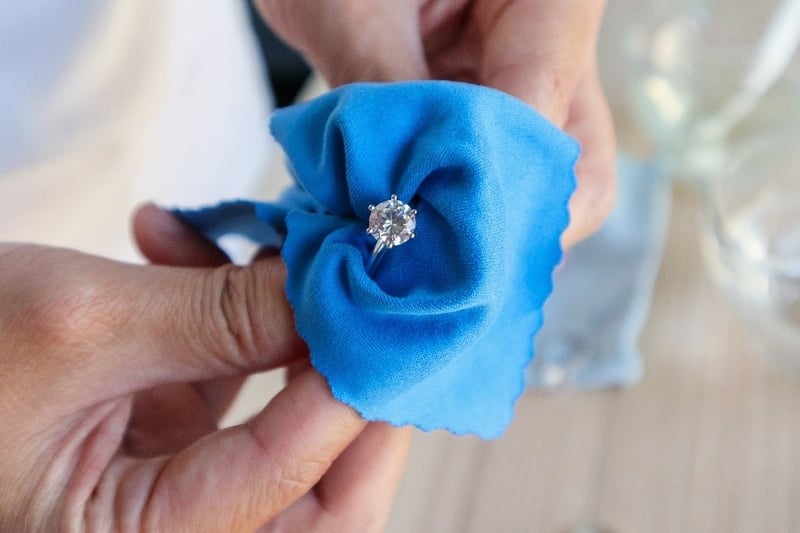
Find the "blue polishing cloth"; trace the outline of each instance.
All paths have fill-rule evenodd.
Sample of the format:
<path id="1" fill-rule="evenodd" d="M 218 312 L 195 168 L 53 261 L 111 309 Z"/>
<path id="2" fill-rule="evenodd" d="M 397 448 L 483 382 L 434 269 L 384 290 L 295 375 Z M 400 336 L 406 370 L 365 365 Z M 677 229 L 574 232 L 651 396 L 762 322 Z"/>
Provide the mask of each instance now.
<path id="1" fill-rule="evenodd" d="M 454 82 L 425 81 L 384 84 L 355 84 L 339 88 L 312 101 L 275 112 L 271 124 L 272 133 L 284 149 L 296 183 L 275 204 L 237 201 L 195 211 L 178 211 L 179 216 L 212 239 L 235 232 L 266 246 L 280 246 L 288 271 L 286 294 L 295 314 L 297 331 L 309 346 L 312 364 L 328 380 L 334 397 L 356 409 L 365 419 L 432 430 L 441 427 L 457 434 L 474 433 L 485 438 L 498 437 L 512 419 L 514 402 L 524 389 L 524 371 L 533 356 L 533 337 L 542 324 L 542 307 L 552 288 L 552 272 L 563 256 L 558 239 L 568 224 L 568 201 L 575 187 L 574 167 L 580 151 L 576 142 L 524 103 L 494 89 Z M 416 239 L 386 251 L 372 275 L 366 270 L 376 240 L 366 233 L 370 206 L 389 199 L 392 194 L 416 209 Z"/>

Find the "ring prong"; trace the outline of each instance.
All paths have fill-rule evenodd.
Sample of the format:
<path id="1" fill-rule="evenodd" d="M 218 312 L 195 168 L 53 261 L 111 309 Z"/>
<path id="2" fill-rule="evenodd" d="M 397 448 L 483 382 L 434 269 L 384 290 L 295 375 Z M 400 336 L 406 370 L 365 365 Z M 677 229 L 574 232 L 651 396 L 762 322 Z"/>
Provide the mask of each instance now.
<path id="1" fill-rule="evenodd" d="M 398 198 L 397 194 L 392 194 L 389 200 L 384 201 L 376 205 L 368 204 L 368 210 L 372 213 L 369 218 L 369 226 L 365 231 L 376 240 L 370 261 L 367 266 L 368 272 L 372 273 L 379 260 L 381 254 L 387 250 L 401 245 L 407 241 L 416 237 L 414 229 L 416 225 L 415 217 L 417 210 L 413 209 Z"/>

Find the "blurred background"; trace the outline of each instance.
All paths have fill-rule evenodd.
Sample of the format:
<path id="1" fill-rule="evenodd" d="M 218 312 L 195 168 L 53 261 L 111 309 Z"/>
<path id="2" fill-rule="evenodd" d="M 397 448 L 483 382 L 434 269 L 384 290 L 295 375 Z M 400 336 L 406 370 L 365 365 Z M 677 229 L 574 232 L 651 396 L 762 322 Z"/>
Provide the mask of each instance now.
<path id="1" fill-rule="evenodd" d="M 530 391 L 519 401 L 515 423 L 501 440 L 488 442 L 441 433 L 417 434 L 389 528 L 390 532 L 787 532 L 800 531 L 800 405 L 800 66 L 800 2 L 792 0 L 743 1 L 739 0 L 610 0 L 599 46 L 602 75 L 617 126 L 620 151 L 620 200 L 610 220 L 598 234 L 568 253 L 566 268 L 559 272 L 529 378 Z M 290 103 L 311 75 L 300 57 L 282 47 L 251 11 L 254 27 L 262 44 L 279 105 Z M 313 77 L 306 95 L 325 90 Z"/>
<path id="2" fill-rule="evenodd" d="M 311 74 L 311 70 L 302 57 L 280 40 L 262 20 L 251 1 L 241 0 L 246 5 L 250 22 L 256 36 L 264 62 L 265 72 L 275 95 L 275 103 L 277 107 L 283 107 L 294 102 L 303 86 Z"/>

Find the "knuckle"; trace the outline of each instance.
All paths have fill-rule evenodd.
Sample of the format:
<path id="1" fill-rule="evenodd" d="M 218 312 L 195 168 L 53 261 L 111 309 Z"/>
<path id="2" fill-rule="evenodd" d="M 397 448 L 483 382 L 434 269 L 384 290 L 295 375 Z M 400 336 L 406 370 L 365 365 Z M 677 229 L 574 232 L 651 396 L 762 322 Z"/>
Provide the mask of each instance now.
<path id="1" fill-rule="evenodd" d="M 84 351 L 90 345 L 100 343 L 103 339 L 101 332 L 109 329 L 100 327 L 113 316 L 108 311 L 109 303 L 103 289 L 79 263 L 83 258 L 79 256 L 69 258 L 63 257 L 67 252 L 59 250 L 45 250 L 38 253 L 33 261 L 25 265 L 25 270 L 10 295 L 10 304 L 15 316 L 11 326 L 16 333 L 15 337 L 41 345 L 45 344 L 61 348 L 59 353 L 68 353 L 75 350 Z M 64 268 L 66 260 L 73 261 L 68 268 Z"/>
<path id="2" fill-rule="evenodd" d="M 563 124 L 566 119 L 568 110 L 575 93 L 575 81 L 569 69 L 552 67 L 541 69 L 535 73 L 531 72 L 528 63 L 535 63 L 541 61 L 536 56 L 526 62 L 506 61 L 489 66 L 483 76 L 487 85 L 502 90 L 523 100 L 543 114 L 559 126 Z"/>
<path id="3" fill-rule="evenodd" d="M 279 473 L 277 487 L 278 495 L 293 499 L 294 496 L 307 492 L 321 477 L 324 472 L 328 468 L 329 464 L 319 460 L 307 459 L 292 463 L 290 468 L 278 468 Z"/>
<path id="4" fill-rule="evenodd" d="M 248 267 L 227 265 L 216 270 L 212 276 L 213 290 L 203 292 L 212 295 L 204 314 L 210 317 L 212 335 L 216 339 L 218 352 L 225 363 L 238 369 L 252 369 L 268 365 L 275 354 L 290 350 L 282 343 L 294 330 L 285 318 L 285 306 L 277 305 L 272 296 L 276 287 L 282 287 L 282 270 L 274 265 L 283 265 L 278 259 L 260 261 Z"/>
<path id="5" fill-rule="evenodd" d="M 291 454 L 282 453 L 268 435 L 262 435 L 252 423 L 247 423 L 245 426 L 258 453 L 266 466 L 267 475 L 269 482 L 269 490 L 268 499 L 274 503 L 289 501 L 306 492 L 318 481 L 330 465 L 330 461 L 317 457 L 300 457 L 297 453 Z"/>
<path id="6" fill-rule="evenodd" d="M 108 291 L 94 275 L 97 259 L 66 251 L 31 247 L 5 259 L 12 259 L 0 273 L 0 335 L 6 351 L 0 350 L 0 360 L 5 370 L 0 376 L 0 388 L 16 391 L 14 403 L 4 406 L 20 413 L 29 411 L 39 416 L 43 409 L 60 406 L 45 406 L 45 398 L 38 397 L 28 384 L 44 379 L 48 380 L 53 391 L 76 391 L 74 384 L 86 381 L 86 370 L 92 368 L 110 349 L 124 324 L 112 310 L 113 302 L 109 302 Z"/>
<path id="7" fill-rule="evenodd" d="M 53 339 L 58 345 L 70 347 L 75 349 L 88 348 L 92 345 L 102 344 L 105 336 L 102 332 L 109 332 L 112 328 L 106 323 L 111 316 L 107 312 L 107 302 L 101 290 L 86 280 L 82 280 L 77 286 L 62 286 L 60 290 L 47 297 L 39 308 L 39 320 L 34 322 L 39 330 L 47 333 L 46 337 Z"/>
<path id="8" fill-rule="evenodd" d="M 248 308 L 251 297 L 249 293 L 251 284 L 248 278 L 248 270 L 232 265 L 226 265 L 215 272 L 215 281 L 216 289 L 210 292 L 214 296 L 214 300 L 211 304 L 213 311 L 211 312 L 213 329 L 216 338 L 221 340 L 220 355 L 230 365 L 238 368 L 245 366 L 249 355 L 256 352 L 255 332 Z"/>
<path id="9" fill-rule="evenodd" d="M 574 96 L 575 92 L 576 81 L 564 70 L 554 68 L 552 69 L 543 71 L 537 75 L 538 94 L 539 99 L 543 101 L 539 104 L 543 107 L 542 111 L 550 115 L 557 124 L 562 125 L 566 120 L 569 108 Z"/>

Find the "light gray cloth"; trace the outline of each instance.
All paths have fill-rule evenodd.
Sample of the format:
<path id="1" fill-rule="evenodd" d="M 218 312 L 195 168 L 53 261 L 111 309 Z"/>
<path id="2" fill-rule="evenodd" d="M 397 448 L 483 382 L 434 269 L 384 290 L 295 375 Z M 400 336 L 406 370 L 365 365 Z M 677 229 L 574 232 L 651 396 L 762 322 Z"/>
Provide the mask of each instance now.
<path id="1" fill-rule="evenodd" d="M 544 326 L 536 340 L 536 356 L 528 372 L 529 389 L 595 389 L 633 384 L 640 380 L 643 370 L 642 358 L 637 345 L 639 336 L 646 319 L 666 237 L 671 191 L 663 166 L 656 161 L 639 162 L 620 155 L 618 168 L 619 180 L 618 200 L 613 212 L 602 228 L 593 236 L 569 250 L 554 276 L 554 290 L 544 309 Z"/>

